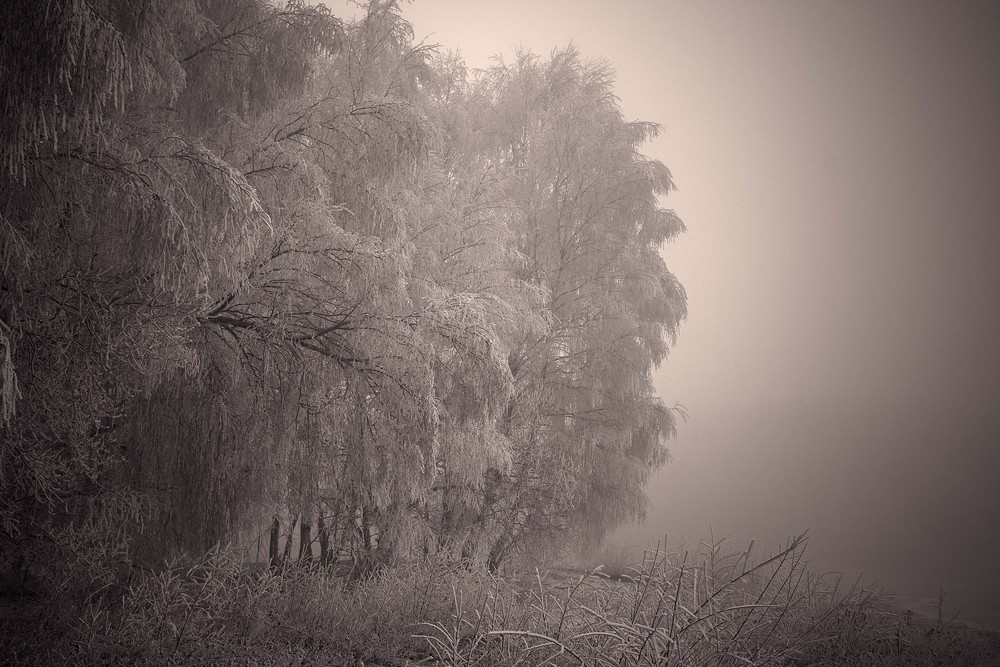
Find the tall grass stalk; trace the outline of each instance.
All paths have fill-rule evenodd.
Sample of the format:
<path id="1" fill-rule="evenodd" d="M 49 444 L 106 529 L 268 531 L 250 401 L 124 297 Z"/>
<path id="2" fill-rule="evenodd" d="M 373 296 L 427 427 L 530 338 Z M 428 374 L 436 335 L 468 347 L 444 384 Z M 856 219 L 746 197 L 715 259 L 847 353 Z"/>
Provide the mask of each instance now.
<path id="1" fill-rule="evenodd" d="M 616 562 L 615 576 L 608 575 L 600 565 L 573 578 L 538 574 L 531 590 L 504 589 L 509 583 L 497 578 L 477 607 L 469 607 L 458 594 L 448 622 L 429 622 L 419 636 L 426 641 L 440 665 L 594 665 L 602 667 L 772 665 L 813 664 L 805 661 L 811 656 L 819 659 L 815 664 L 850 664 L 859 655 L 889 649 L 899 620 L 881 607 L 883 595 L 855 584 L 844 588 L 839 577 L 817 576 L 808 571 L 803 557 L 807 539 L 805 533 L 792 539 L 777 554 L 754 562 L 752 543 L 744 550 L 724 555 L 721 541 L 703 544 L 697 552 L 669 553 L 659 545 L 628 567 Z M 521 614 L 509 612 L 509 605 L 524 607 Z"/>
<path id="2" fill-rule="evenodd" d="M 144 665 L 404 665 L 529 667 L 547 665 L 730 667 L 753 665 L 860 667 L 946 664 L 961 666 L 1000 664 L 1000 635 L 954 625 L 942 614 L 926 622 L 886 608 L 883 594 L 854 582 L 846 586 L 839 575 L 816 575 L 805 568 L 805 534 L 793 538 L 776 554 L 756 559 L 752 542 L 746 549 L 727 554 L 715 539 L 694 550 L 668 552 L 662 543 L 627 562 L 599 563 L 586 570 L 563 568 L 536 570 L 530 578 L 471 571 L 453 563 L 426 560 L 389 567 L 361 581 L 345 581 L 315 564 L 274 569 L 244 562 L 225 550 L 170 563 L 158 572 L 134 572 L 127 584 L 110 587 L 98 576 L 98 592 L 50 602 L 78 612 L 44 613 L 28 608 L 33 617 L 51 619 L 31 637 L 0 636 L 0 663 L 47 665 L 139 664 Z"/>

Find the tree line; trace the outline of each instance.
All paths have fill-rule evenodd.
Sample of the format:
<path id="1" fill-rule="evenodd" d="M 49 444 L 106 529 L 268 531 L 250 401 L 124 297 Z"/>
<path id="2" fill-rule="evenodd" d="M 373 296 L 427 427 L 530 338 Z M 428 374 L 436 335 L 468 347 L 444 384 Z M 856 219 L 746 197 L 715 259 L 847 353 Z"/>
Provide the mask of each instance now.
<path id="1" fill-rule="evenodd" d="M 663 360 L 686 313 L 686 293 L 659 256 L 660 247 L 684 227 L 658 200 L 674 187 L 667 167 L 639 152 L 660 128 L 623 117 L 609 63 L 584 59 L 572 46 L 543 58 L 525 51 L 471 72 L 459 57 L 416 42 L 394 0 L 371 0 L 361 18 L 346 22 L 300 0 L 277 6 L 263 0 L 12 0 L 0 36 L 0 537 L 4 557 L 56 563 L 90 554 L 147 560 L 249 538 L 268 526 L 271 557 L 289 554 L 277 541 L 293 516 L 306 543 L 316 539 L 325 559 L 345 549 L 373 561 L 431 552 L 496 567 L 515 551 L 569 539 L 595 541 L 618 524 L 643 515 L 645 482 L 665 458 L 676 415 L 653 392 L 650 373 Z"/>

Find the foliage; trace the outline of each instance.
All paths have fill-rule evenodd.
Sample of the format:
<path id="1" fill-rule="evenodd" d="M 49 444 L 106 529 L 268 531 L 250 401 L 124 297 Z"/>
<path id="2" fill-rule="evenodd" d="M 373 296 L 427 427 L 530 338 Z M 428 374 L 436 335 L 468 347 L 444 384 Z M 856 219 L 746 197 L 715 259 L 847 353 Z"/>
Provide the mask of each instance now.
<path id="1" fill-rule="evenodd" d="M 545 295 L 548 327 L 517 332 L 508 360 L 514 379 L 514 392 L 501 427 L 513 446 L 513 472 L 496 478 L 482 512 L 484 528 L 492 530 L 489 559 L 494 564 L 515 547 L 549 540 L 568 531 L 582 531 L 588 540 L 597 541 L 611 526 L 644 516 L 645 498 L 641 492 L 652 471 L 667 459 L 663 441 L 674 432 L 673 414 L 652 391 L 651 372 L 663 359 L 686 310 L 684 292 L 659 255 L 660 246 L 684 228 L 673 212 L 659 207 L 659 198 L 673 187 L 667 168 L 640 155 L 637 148 L 659 131 L 654 124 L 625 121 L 613 92 L 613 73 L 606 63 L 584 61 L 572 47 L 543 60 L 529 53 L 518 53 L 513 63 L 499 62 L 476 85 L 475 100 L 492 134 L 484 140 L 491 163 L 511 171 L 506 191 L 519 212 L 511 227 L 524 260 L 514 274 Z"/>
<path id="2" fill-rule="evenodd" d="M 44 4 L 16 0 L 0 42 L 0 98 L 9 121 L 0 126 L 0 550 L 9 579 L 35 577 L 50 594 L 76 585 L 79 603 L 127 581 L 127 572 L 226 544 L 244 550 L 269 531 L 269 560 L 311 557 L 317 542 L 323 564 L 351 559 L 364 570 L 430 553 L 496 568 L 511 554 L 535 555 L 540 545 L 596 539 L 619 522 L 643 515 L 645 482 L 665 457 L 674 417 L 653 393 L 651 379 L 685 315 L 685 295 L 657 253 L 683 226 L 658 200 L 672 188 L 668 170 L 638 151 L 658 128 L 622 117 L 608 65 L 584 61 L 572 48 L 545 59 L 523 54 L 484 73 L 471 74 L 459 58 L 416 43 L 394 0 L 371 0 L 363 17 L 345 24 L 320 6 L 252 0 L 56 0 Z"/>
<path id="3" fill-rule="evenodd" d="M 242 290 L 249 271 L 274 234 L 274 218 L 260 192 L 226 155 L 220 136 L 230 137 L 246 108 L 226 109 L 225 121 L 207 128 L 190 120 L 183 102 L 216 84 L 197 73 L 211 61 L 231 72 L 255 60 L 270 46 L 263 32 L 299 58 L 299 70 L 334 46 L 328 37 L 339 25 L 330 15 L 294 2 L 281 11 L 264 2 L 222 3 L 188 4 L 120 1 L 95 4 L 70 0 L 45 4 L 18 3 L 13 13 L 25 30 L 4 31 L 4 59 L 17 75 L 3 78 L 6 103 L 20 121 L 8 127 L 1 150 L 7 170 L 0 179 L 0 226 L 5 236 L 0 311 L 4 334 L 2 487 L 4 534 L 18 549 L 36 540 L 57 540 L 68 526 L 106 524 L 120 501 L 147 508 L 129 523 L 138 531 L 157 495 L 150 486 L 145 446 L 173 460 L 174 472 L 155 481 L 169 489 L 184 488 L 185 443 L 131 437 L 149 399 L 171 394 L 171 386 L 191 384 L 196 396 L 232 370 L 211 357 L 204 322 L 212 317 L 213 296 Z M 266 59 L 269 69 L 231 89 L 232 95 L 264 108 L 287 88 L 262 86 L 261 81 L 289 81 L 287 61 Z M 36 53 L 34 21 L 49 41 Z M 295 41 L 306 24 L 327 27 Z M 174 413 L 183 408 L 183 392 L 175 391 Z"/>

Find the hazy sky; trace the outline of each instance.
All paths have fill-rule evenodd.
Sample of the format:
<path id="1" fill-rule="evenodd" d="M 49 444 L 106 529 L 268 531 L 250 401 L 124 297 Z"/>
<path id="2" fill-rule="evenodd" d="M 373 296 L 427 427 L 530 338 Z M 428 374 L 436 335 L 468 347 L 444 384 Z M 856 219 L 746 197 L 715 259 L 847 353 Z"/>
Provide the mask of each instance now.
<path id="1" fill-rule="evenodd" d="M 901 594 L 928 595 L 945 586 L 945 608 L 1000 625 L 1000 577 L 1000 304 L 1000 2 L 946 2 L 593 0 L 417 0 L 402 7 L 418 38 L 459 49 L 474 68 L 520 44 L 544 55 L 573 41 L 585 55 L 610 59 L 618 72 L 617 90 L 627 117 L 661 123 L 666 132 L 645 151 L 669 166 L 680 189 L 663 202 L 683 218 L 689 231 L 663 251 L 668 265 L 688 290 L 690 314 L 673 353 L 657 375 L 657 387 L 668 405 L 680 400 L 691 415 L 670 447 L 674 459 L 651 484 L 649 521 L 622 534 L 641 543 L 667 533 L 693 543 L 714 533 L 773 547 L 794 533 L 810 529 L 808 555 L 816 570 L 866 571 Z M 344 0 L 329 1 L 336 15 L 345 15 Z"/>

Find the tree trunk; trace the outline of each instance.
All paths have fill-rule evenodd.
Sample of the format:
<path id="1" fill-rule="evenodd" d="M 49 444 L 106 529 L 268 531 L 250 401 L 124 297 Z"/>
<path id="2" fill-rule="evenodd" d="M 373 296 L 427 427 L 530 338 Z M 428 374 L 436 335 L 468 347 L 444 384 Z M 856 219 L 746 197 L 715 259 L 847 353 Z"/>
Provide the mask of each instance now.
<path id="1" fill-rule="evenodd" d="M 321 566 L 325 567 L 329 565 L 330 555 L 329 543 L 330 539 L 330 531 L 324 520 L 324 512 L 319 509 L 318 516 L 317 525 L 320 548 L 320 554 L 319 561 Z"/>
<path id="2" fill-rule="evenodd" d="M 298 519 L 298 515 L 293 515 L 291 525 L 287 536 L 287 540 L 284 547 L 283 557 L 283 561 L 287 562 L 290 560 L 295 528 Z"/>
<path id="3" fill-rule="evenodd" d="M 425 559 L 429 557 L 430 553 L 430 538 L 425 537 L 423 541 L 423 555 Z M 423 507 L 423 517 L 425 525 L 429 525 L 429 519 L 430 517 L 428 503 L 424 502 Z M 439 543 L 440 546 L 440 540 Z"/>
<path id="4" fill-rule="evenodd" d="M 339 510 L 336 519 L 336 523 L 333 531 L 336 548 L 334 560 L 339 561 L 351 558 L 352 521 L 348 510 Z"/>
<path id="5" fill-rule="evenodd" d="M 439 531 L 442 539 L 445 539 L 451 536 L 454 522 L 453 517 L 453 507 L 452 507 L 450 487 L 446 482 L 442 490 L 442 507 Z"/>
<path id="6" fill-rule="evenodd" d="M 269 561 L 271 566 L 275 567 L 280 563 L 279 554 L 280 523 L 278 517 L 274 515 L 269 533 Z"/>
<path id="7" fill-rule="evenodd" d="M 302 562 L 310 562 L 313 556 L 312 551 L 311 524 L 308 516 L 303 512 L 300 524 L 300 540 L 298 556 L 298 560 Z"/>
<path id="8" fill-rule="evenodd" d="M 500 536 L 493 544 L 488 554 L 487 565 L 491 572 L 496 573 L 506 556 L 522 537 L 527 519 L 527 515 L 521 520 L 519 512 L 513 518 L 510 524 L 503 531 Z"/>
<path id="9" fill-rule="evenodd" d="M 361 545 L 361 551 L 360 556 L 366 565 L 370 557 L 371 550 L 370 539 L 371 538 L 370 527 L 369 514 L 363 506 L 360 512 L 360 517 L 359 536 Z"/>
<path id="10" fill-rule="evenodd" d="M 494 574 L 498 572 L 503 560 L 506 555 L 507 550 L 503 547 L 502 542 L 498 541 L 491 549 L 488 556 L 487 565 L 489 571 Z"/>

